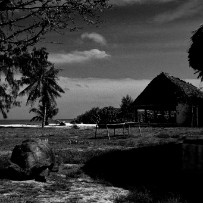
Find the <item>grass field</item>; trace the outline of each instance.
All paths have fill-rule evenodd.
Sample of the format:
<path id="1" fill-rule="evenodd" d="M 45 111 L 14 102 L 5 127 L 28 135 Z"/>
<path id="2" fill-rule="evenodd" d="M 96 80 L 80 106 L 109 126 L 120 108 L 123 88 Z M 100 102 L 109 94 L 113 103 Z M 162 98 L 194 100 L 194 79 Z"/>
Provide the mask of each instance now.
<path id="1" fill-rule="evenodd" d="M 129 135 L 124 135 L 122 130 L 117 129 L 115 137 L 112 129 L 109 134 L 111 138 L 109 141 L 105 128 L 98 131 L 97 139 L 95 139 L 95 129 L 83 129 L 47 128 L 43 129 L 39 128 L 0 128 L 0 162 L 1 168 L 6 166 L 12 150 L 16 144 L 20 144 L 24 139 L 33 138 L 48 139 L 56 154 L 58 162 L 61 164 L 60 171 L 49 176 L 46 183 L 38 183 L 34 181 L 16 181 L 1 179 L 0 196 L 0 202 L 82 202 L 111 202 L 120 203 L 128 202 L 149 203 L 153 202 L 166 203 L 174 203 L 187 202 L 192 201 L 180 193 L 168 188 L 163 190 L 162 184 L 152 184 L 162 179 L 156 173 L 152 173 L 151 166 L 145 164 L 145 171 L 147 179 L 154 177 L 153 182 L 146 182 L 139 178 L 143 173 L 138 174 L 134 165 L 138 164 L 137 159 L 142 160 L 142 153 L 139 157 L 133 150 L 147 146 L 161 145 L 181 142 L 185 136 L 199 136 L 203 135 L 203 128 L 173 128 L 143 127 L 140 135 L 139 128 L 132 128 Z M 175 188 L 176 182 L 171 181 L 169 185 Z M 148 164 L 148 155 L 144 155 L 143 158 Z M 161 173 L 160 175 L 171 177 L 167 174 Z M 96 168 L 94 163 L 98 163 Z M 159 156 L 160 152 L 155 155 Z"/>

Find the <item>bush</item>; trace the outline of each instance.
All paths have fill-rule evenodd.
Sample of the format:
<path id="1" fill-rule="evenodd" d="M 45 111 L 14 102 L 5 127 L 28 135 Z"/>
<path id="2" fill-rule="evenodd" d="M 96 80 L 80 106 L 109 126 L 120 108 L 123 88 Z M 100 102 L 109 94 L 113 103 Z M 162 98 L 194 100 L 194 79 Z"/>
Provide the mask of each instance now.
<path id="1" fill-rule="evenodd" d="M 73 124 L 71 128 L 74 129 L 80 129 L 80 128 L 77 124 Z"/>
<path id="2" fill-rule="evenodd" d="M 80 115 L 75 119 L 74 120 L 75 123 L 79 123 L 94 124 L 100 123 L 103 124 L 121 122 L 121 116 L 120 109 L 112 107 L 113 106 L 107 106 L 109 107 L 104 107 L 100 109 L 100 108 L 97 107 L 85 112 L 85 113 Z"/>

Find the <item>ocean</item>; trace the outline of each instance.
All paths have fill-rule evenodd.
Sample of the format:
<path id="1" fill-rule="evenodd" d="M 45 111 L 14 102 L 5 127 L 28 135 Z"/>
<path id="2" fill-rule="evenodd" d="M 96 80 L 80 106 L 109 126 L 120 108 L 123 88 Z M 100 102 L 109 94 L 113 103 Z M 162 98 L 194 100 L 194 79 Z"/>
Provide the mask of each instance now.
<path id="1" fill-rule="evenodd" d="M 32 125 L 37 124 L 41 124 L 41 122 L 30 122 L 30 120 L 26 119 L 18 119 L 20 120 L 16 119 L 0 119 L 0 125 L 5 125 L 10 124 L 8 125 L 17 124 L 34 124 Z M 57 123 L 54 121 L 56 120 L 63 121 L 67 122 L 65 123 L 69 123 L 73 120 L 71 119 L 55 119 L 55 120 L 51 120 L 49 121 L 50 125 L 52 123 Z"/>

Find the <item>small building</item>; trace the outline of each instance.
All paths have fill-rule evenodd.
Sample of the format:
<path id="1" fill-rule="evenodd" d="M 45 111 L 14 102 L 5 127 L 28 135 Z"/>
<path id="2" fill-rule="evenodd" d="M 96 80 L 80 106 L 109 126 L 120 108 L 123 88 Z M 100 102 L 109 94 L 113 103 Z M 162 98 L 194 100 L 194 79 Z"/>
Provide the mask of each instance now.
<path id="1" fill-rule="evenodd" d="M 196 87 L 191 84 L 163 72 L 153 79 L 139 96 L 135 99 L 134 103 L 135 113 L 135 120 L 144 123 L 159 123 L 166 124 L 176 126 L 203 126 L 203 93 Z"/>

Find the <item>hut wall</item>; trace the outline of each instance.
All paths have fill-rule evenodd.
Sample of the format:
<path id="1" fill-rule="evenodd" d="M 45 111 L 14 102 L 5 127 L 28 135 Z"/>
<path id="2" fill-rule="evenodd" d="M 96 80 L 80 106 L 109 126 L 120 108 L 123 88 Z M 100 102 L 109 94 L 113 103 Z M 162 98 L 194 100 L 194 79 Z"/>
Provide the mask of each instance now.
<path id="1" fill-rule="evenodd" d="M 185 104 L 179 103 L 176 107 L 176 121 L 177 125 L 184 126 L 190 126 L 191 124 L 191 106 L 187 104 Z"/>
<path id="2" fill-rule="evenodd" d="M 202 127 L 203 125 L 203 104 L 199 105 L 198 108 L 198 125 Z M 203 103 L 203 101 L 201 102 Z"/>

